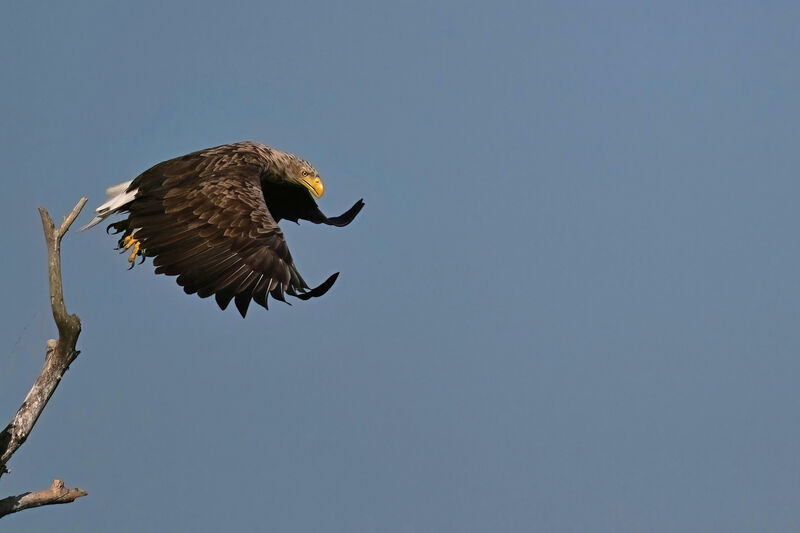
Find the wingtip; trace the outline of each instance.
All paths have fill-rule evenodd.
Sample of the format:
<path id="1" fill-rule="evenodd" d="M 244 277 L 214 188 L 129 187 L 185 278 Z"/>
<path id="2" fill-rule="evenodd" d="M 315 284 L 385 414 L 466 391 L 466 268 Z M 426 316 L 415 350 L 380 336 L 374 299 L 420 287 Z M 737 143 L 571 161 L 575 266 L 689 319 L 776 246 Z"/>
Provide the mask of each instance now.
<path id="1" fill-rule="evenodd" d="M 341 227 L 346 226 L 352 222 L 362 209 L 365 204 L 362 198 L 343 214 L 336 217 L 327 218 L 325 221 L 326 224 Z"/>
<path id="2" fill-rule="evenodd" d="M 291 293 L 287 291 L 287 293 L 302 300 L 307 300 L 314 297 L 318 297 L 324 295 L 333 285 L 337 279 L 340 273 L 338 272 L 333 274 L 320 285 L 304 293 Z"/>

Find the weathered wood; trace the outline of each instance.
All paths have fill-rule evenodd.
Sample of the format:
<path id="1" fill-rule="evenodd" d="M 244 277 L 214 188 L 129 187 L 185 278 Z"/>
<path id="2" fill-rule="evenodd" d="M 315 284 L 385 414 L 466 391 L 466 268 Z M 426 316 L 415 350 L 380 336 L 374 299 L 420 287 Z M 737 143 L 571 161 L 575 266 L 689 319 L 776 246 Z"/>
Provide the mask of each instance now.
<path id="1" fill-rule="evenodd" d="M 66 488 L 63 482 L 59 480 L 55 480 L 49 489 L 25 493 L 0 500 L 0 517 L 27 509 L 47 505 L 69 503 L 80 497 L 86 496 L 88 493 L 81 489 L 72 489 Z"/>
<path id="2" fill-rule="evenodd" d="M 80 319 L 75 314 L 69 314 L 64 303 L 60 251 L 61 240 L 86 204 L 87 198 L 82 198 L 57 229 L 46 209 L 39 207 L 48 253 L 48 274 L 51 308 L 58 331 L 58 339 L 49 339 L 46 344 L 45 362 L 35 382 L 12 420 L 0 434 L 0 476 L 8 471 L 5 465 L 26 440 L 68 368 L 78 355 L 76 345 L 81 329 Z M 28 508 L 53 503 L 66 503 L 86 494 L 81 489 L 64 489 L 67 492 L 57 497 L 53 495 L 62 493 L 55 483 L 64 484 L 56 480 L 50 490 L 29 493 L 0 500 L 0 516 Z M 75 491 L 83 493 L 66 500 L 64 494 L 68 495 Z M 14 509 L 7 512 L 1 512 L 5 508 Z"/>

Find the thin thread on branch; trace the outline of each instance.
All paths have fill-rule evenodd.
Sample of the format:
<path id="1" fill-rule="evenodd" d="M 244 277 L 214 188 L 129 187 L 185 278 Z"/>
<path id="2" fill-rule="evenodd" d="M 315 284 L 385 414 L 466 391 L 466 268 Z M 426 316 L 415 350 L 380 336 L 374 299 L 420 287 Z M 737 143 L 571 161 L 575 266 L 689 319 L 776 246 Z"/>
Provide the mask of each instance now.
<path id="1" fill-rule="evenodd" d="M 12 420 L 0 434 L 0 476 L 8 472 L 6 465 L 10 458 L 25 442 L 38 419 L 68 368 L 78 355 L 76 345 L 81 329 L 81 322 L 77 315 L 68 313 L 64 302 L 61 269 L 60 245 L 62 239 L 87 202 L 87 198 L 82 198 L 57 228 L 46 209 L 39 207 L 48 253 L 48 276 L 51 308 L 58 331 L 58 340 L 51 339 L 47 341 L 44 365 L 28 394 Z M 2 502 L 16 501 L 16 508 L 7 512 L 1 512 L 7 507 L 0 507 L 0 517 L 27 508 L 54 503 L 66 503 L 87 493 L 79 489 L 64 489 L 68 491 L 77 491 L 83 493 L 68 499 L 61 501 L 54 497 L 49 500 L 47 498 L 31 499 L 32 495 L 41 495 L 48 491 L 29 493 L 0 500 Z M 57 480 L 49 491 L 55 495 L 57 482 L 63 490 L 63 482 Z M 21 499 L 28 503 L 20 506 Z"/>

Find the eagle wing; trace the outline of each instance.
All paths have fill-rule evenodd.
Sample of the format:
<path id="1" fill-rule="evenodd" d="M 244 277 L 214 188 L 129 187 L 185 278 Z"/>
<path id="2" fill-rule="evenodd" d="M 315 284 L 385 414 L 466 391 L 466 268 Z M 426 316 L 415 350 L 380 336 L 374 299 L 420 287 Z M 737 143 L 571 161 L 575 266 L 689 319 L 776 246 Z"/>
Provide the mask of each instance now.
<path id="1" fill-rule="evenodd" d="M 312 291 L 297 271 L 282 232 L 266 206 L 259 179 L 263 167 L 250 160 L 226 152 L 201 151 L 158 164 L 135 179 L 130 186 L 130 190 L 137 189 L 136 198 L 129 206 L 130 216 L 128 222 L 146 255 L 153 258 L 157 273 L 174 276 L 187 294 L 197 293 L 202 298 L 214 295 L 219 306 L 224 310 L 233 299 L 241 315 L 245 316 L 251 299 L 266 308 L 268 295 L 285 302 L 284 293 L 304 299 L 323 294 L 332 286 L 338 272 Z"/>

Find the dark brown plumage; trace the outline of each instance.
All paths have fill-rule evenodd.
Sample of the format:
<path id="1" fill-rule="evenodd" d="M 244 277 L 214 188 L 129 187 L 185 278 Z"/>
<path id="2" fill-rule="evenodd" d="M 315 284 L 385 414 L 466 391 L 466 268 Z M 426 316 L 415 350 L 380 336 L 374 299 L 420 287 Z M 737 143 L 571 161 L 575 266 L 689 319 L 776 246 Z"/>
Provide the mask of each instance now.
<path id="1" fill-rule="evenodd" d="M 268 295 L 285 302 L 284 293 L 303 299 L 322 295 L 333 285 L 339 273 L 334 274 L 318 287 L 310 289 L 297 270 L 278 223 L 282 219 L 345 226 L 351 222 L 365 204 L 361 200 L 339 217 L 327 218 L 319 209 L 312 195 L 319 197 L 323 191 L 322 182 L 313 166 L 297 157 L 254 142 L 240 142 L 199 151 L 160 163 L 144 172 L 132 181 L 109 189 L 110 199 L 97 209 L 95 218 L 86 227 L 91 227 L 113 213 L 128 212 L 128 217 L 108 227 L 121 235 L 119 247 L 134 249 L 130 259 L 152 257 L 156 273 L 177 276 L 177 282 L 189 294 L 197 294 L 202 298 L 214 295 L 220 308 L 225 309 L 232 300 L 244 318 L 251 299 L 266 308 Z"/>

